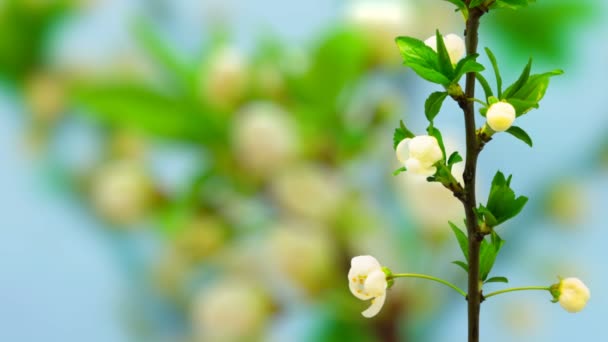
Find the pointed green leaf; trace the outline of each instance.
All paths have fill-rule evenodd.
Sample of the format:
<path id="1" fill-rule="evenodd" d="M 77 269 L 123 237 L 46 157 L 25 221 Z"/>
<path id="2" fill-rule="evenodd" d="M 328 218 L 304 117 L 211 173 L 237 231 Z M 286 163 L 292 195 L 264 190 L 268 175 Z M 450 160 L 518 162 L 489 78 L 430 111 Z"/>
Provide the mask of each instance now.
<path id="1" fill-rule="evenodd" d="M 461 250 L 467 261 L 467 263 L 469 259 L 468 246 L 468 239 L 465 233 L 459 228 L 454 224 L 452 222 L 448 222 L 456 238 Z"/>
<path id="2" fill-rule="evenodd" d="M 427 129 L 428 134 L 436 138 L 443 155 L 443 159 L 445 162 L 446 157 L 446 153 L 444 144 L 441 132 L 436 128 L 431 125 Z"/>
<path id="3" fill-rule="evenodd" d="M 492 269 L 495 262 L 497 256 L 504 243 L 504 241 L 494 231 L 492 234 L 491 242 L 488 242 L 485 238 L 482 242 L 480 249 L 480 276 L 481 280 L 486 280 Z"/>
<path id="4" fill-rule="evenodd" d="M 414 138 L 415 136 L 410 130 L 409 131 L 401 119 L 400 123 L 400 127 L 396 128 L 394 132 L 393 139 L 393 145 L 394 149 L 396 149 L 398 145 L 403 139 L 410 138 Z"/>
<path id="5" fill-rule="evenodd" d="M 534 108 L 538 108 L 538 104 L 544 96 L 550 82 L 551 77 L 563 74 L 563 70 L 555 70 L 550 72 L 530 76 L 527 81 L 526 84 L 512 94 L 507 100 L 511 103 L 516 103 L 520 105 L 516 110 L 517 112 L 517 116 L 521 116 Z M 531 106 L 526 108 L 525 104 L 529 104 Z"/>
<path id="6" fill-rule="evenodd" d="M 511 126 L 506 132 L 512 135 L 518 139 L 522 141 L 531 147 L 533 147 L 533 143 L 531 137 L 524 130 L 517 126 Z"/>
<path id="7" fill-rule="evenodd" d="M 527 82 L 529 78 L 531 70 L 532 64 L 532 58 L 530 58 L 528 63 L 522 72 L 522 73 L 516 82 L 507 88 L 503 94 L 503 98 L 508 98 L 521 89 Z"/>
<path id="8" fill-rule="evenodd" d="M 529 199 L 524 196 L 516 197 L 515 192 L 510 187 L 511 176 L 507 180 L 505 177 L 499 170 L 493 180 L 487 203 L 485 207 L 495 218 L 496 222 L 495 226 L 500 224 L 514 217 L 519 214 Z"/>
<path id="9" fill-rule="evenodd" d="M 483 89 L 485 94 L 486 100 L 486 102 L 488 98 L 494 95 L 492 90 L 487 80 L 483 77 L 481 73 L 478 72 L 476 75 L 476 78 L 481 85 Z"/>
<path id="10" fill-rule="evenodd" d="M 461 155 L 456 151 L 452 153 L 448 159 L 448 163 L 447 161 L 448 166 L 450 169 L 451 171 L 451 167 L 455 164 L 463 161 L 463 159 Z"/>
<path id="11" fill-rule="evenodd" d="M 432 122 L 439 112 L 442 106 L 444 101 L 449 94 L 446 92 L 433 92 L 428 98 L 425 103 L 425 114 L 428 120 Z"/>
<path id="12" fill-rule="evenodd" d="M 437 53 L 439 66 L 441 73 L 449 79 L 453 79 L 454 73 L 454 67 L 451 60 L 441 33 L 437 29 L 436 33 Z"/>
<path id="13" fill-rule="evenodd" d="M 485 50 L 490 60 L 494 70 L 497 84 L 497 89 L 498 97 L 502 99 L 502 79 L 496 58 L 492 51 L 488 48 L 486 46 Z"/>
<path id="14" fill-rule="evenodd" d="M 478 53 L 473 55 L 470 55 L 460 60 L 456 66 L 454 73 L 454 76 L 451 82 L 455 83 L 459 81 L 465 74 L 473 72 L 478 73 L 484 71 L 485 67 L 477 62 L 476 59 L 478 57 Z"/>
<path id="15" fill-rule="evenodd" d="M 407 170 L 405 166 L 399 168 L 393 172 L 393 176 L 395 176 L 401 173 L 402 172 L 408 171 Z"/>
<path id="16" fill-rule="evenodd" d="M 460 10 L 463 15 L 465 22 L 468 18 L 469 14 L 468 8 L 464 1 L 460 0 L 445 0 L 457 6 L 458 10 Z"/>
<path id="17" fill-rule="evenodd" d="M 452 264 L 454 264 L 460 267 L 468 274 L 468 264 L 462 261 L 453 261 Z"/>
<path id="18" fill-rule="evenodd" d="M 485 283 L 499 283 L 497 282 L 503 283 L 507 283 L 509 282 L 507 278 L 505 277 L 499 276 L 495 276 L 497 277 L 492 277 L 486 280 Z"/>
<path id="19" fill-rule="evenodd" d="M 409 67 L 421 77 L 431 82 L 446 86 L 450 84 L 450 78 L 443 74 L 439 65 L 439 58 L 436 52 L 425 44 L 423 41 L 410 37 L 398 37 L 396 41 L 404 61 L 404 64 Z"/>
<path id="20" fill-rule="evenodd" d="M 471 0 L 469 6 L 470 9 L 477 7 L 485 2 L 485 0 Z"/>

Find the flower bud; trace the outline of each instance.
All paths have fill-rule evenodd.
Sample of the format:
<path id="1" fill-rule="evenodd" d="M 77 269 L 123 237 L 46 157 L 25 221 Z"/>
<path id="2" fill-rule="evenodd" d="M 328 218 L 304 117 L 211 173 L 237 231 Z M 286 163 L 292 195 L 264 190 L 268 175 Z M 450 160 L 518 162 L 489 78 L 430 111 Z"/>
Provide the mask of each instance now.
<path id="1" fill-rule="evenodd" d="M 464 57 L 466 50 L 465 43 L 462 38 L 455 34 L 449 34 L 444 36 L 443 37 L 444 43 L 448 52 L 452 64 L 456 64 Z M 427 39 L 424 43 L 431 48 L 437 53 L 437 40 L 435 34 Z"/>
<path id="2" fill-rule="evenodd" d="M 557 300 L 565 310 L 571 313 L 575 313 L 583 310 L 590 298 L 590 292 L 586 285 L 578 278 L 567 278 L 561 280 L 559 283 L 552 286 L 551 290 L 556 302 Z"/>
<path id="3" fill-rule="evenodd" d="M 516 117 L 516 113 L 515 109 L 512 105 L 507 102 L 498 102 L 490 106 L 486 114 L 487 123 L 494 131 L 499 132 L 505 131 L 509 129 L 512 125 Z"/>
<path id="4" fill-rule="evenodd" d="M 227 109 L 233 108 L 244 97 L 249 79 L 247 61 L 240 51 L 232 48 L 222 48 L 212 57 L 208 68 L 203 76 L 202 85 L 205 99 L 218 108 Z"/>
<path id="5" fill-rule="evenodd" d="M 400 142 L 397 147 L 396 152 L 398 160 L 405 165 L 405 166 L 409 172 L 426 176 L 432 176 L 436 171 L 434 164 L 443 159 L 443 154 L 436 138 L 428 135 L 423 135 L 421 136 L 417 136 L 411 139 L 405 139 Z"/>

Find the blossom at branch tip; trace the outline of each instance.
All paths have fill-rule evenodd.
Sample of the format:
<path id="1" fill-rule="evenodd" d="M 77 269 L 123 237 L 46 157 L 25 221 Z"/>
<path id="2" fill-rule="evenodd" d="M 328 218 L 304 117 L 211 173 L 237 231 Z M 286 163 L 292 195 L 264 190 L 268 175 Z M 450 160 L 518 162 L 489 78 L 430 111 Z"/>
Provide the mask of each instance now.
<path id="1" fill-rule="evenodd" d="M 498 102 L 490 106 L 486 114 L 487 123 L 494 131 L 499 132 L 505 131 L 509 129 L 512 125 L 516 117 L 516 112 L 514 107 L 510 103 L 506 102 Z"/>
<path id="2" fill-rule="evenodd" d="M 386 297 L 386 292 L 388 285 L 387 276 L 379 262 L 372 256 L 366 255 L 352 258 L 351 263 L 351 267 L 348 274 L 349 284 L 349 288 L 353 295 L 359 299 L 364 300 L 371 300 L 371 306 L 361 313 L 365 318 L 370 318 L 378 314 L 384 304 Z"/>
<path id="3" fill-rule="evenodd" d="M 448 34 L 443 37 L 444 43 L 448 52 L 452 64 L 457 64 L 464 56 L 466 52 L 466 48 L 464 40 L 456 34 Z M 435 34 L 424 41 L 425 44 L 437 52 L 437 40 Z"/>
<path id="4" fill-rule="evenodd" d="M 421 175 L 428 176 L 435 174 L 436 170 L 434 164 L 443 159 L 443 154 L 436 138 L 432 136 L 422 135 L 411 138 L 406 138 L 399 143 L 396 149 L 396 154 L 398 159 L 406 168 L 410 172 Z"/>
<path id="5" fill-rule="evenodd" d="M 567 278 L 561 280 L 559 283 L 552 286 L 551 290 L 555 298 L 565 310 L 571 313 L 575 313 L 583 310 L 590 298 L 590 292 L 587 286 L 578 278 Z"/>

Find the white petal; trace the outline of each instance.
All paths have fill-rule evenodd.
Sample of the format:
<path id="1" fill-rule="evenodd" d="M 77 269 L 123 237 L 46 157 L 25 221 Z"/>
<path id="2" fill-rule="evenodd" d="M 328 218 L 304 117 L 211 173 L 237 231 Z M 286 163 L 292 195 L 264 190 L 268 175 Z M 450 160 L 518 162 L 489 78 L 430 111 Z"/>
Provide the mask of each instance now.
<path id="1" fill-rule="evenodd" d="M 437 51 L 437 44 L 436 35 L 433 35 L 424 41 L 425 45 L 429 46 L 429 47 L 435 51 Z"/>
<path id="2" fill-rule="evenodd" d="M 455 34 L 449 34 L 443 37 L 444 41 L 449 54 L 452 64 L 456 64 L 462 59 L 466 52 L 465 42 L 461 37 Z"/>
<path id="3" fill-rule="evenodd" d="M 581 281 L 577 278 L 565 278 L 560 283 L 560 292 L 561 292 L 559 300 L 560 305 L 567 311 L 573 313 L 581 311 L 585 307 L 587 303 L 590 298 L 590 292 L 586 285 Z"/>
<path id="4" fill-rule="evenodd" d="M 362 315 L 367 318 L 370 318 L 378 314 L 382 307 L 383 307 L 386 297 L 386 295 L 383 295 L 372 299 L 372 304 L 369 308 L 362 312 Z"/>
<path id="5" fill-rule="evenodd" d="M 366 276 L 371 272 L 378 269 L 381 269 L 381 265 L 374 257 L 367 255 L 363 256 L 359 256 L 352 258 L 351 263 L 351 268 L 349 272 L 349 279 L 359 275 Z"/>
<path id="6" fill-rule="evenodd" d="M 404 164 L 409 157 L 409 144 L 412 139 L 408 138 L 404 139 L 397 145 L 396 150 L 397 159 L 398 159 L 400 163 Z"/>
<path id="7" fill-rule="evenodd" d="M 352 294 L 359 299 L 364 300 L 368 300 L 372 298 L 374 297 L 368 293 L 363 291 L 364 287 L 361 285 L 355 282 L 351 281 L 349 281 L 349 288 Z"/>
<path id="8" fill-rule="evenodd" d="M 499 102 L 492 105 L 488 110 L 486 116 L 488 125 L 495 131 L 500 132 L 504 131 L 510 128 L 516 118 L 516 112 L 514 107 L 510 104 L 506 102 Z"/>
<path id="9" fill-rule="evenodd" d="M 365 281 L 364 286 L 366 292 L 374 296 L 378 296 L 383 295 L 386 293 L 387 284 L 386 275 L 382 270 L 377 270 L 370 273 Z"/>

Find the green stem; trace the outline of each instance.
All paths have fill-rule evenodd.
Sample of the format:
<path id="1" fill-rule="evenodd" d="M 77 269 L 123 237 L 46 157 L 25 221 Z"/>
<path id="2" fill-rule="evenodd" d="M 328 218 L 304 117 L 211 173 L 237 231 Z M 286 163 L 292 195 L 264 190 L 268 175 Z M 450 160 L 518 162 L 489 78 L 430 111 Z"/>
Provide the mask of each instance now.
<path id="1" fill-rule="evenodd" d="M 459 293 L 461 295 L 466 298 L 467 295 L 466 292 L 461 289 L 455 285 L 443 279 L 427 275 L 421 274 L 407 273 L 403 273 L 401 274 L 392 274 L 393 279 L 394 278 L 417 278 L 429 280 L 441 283 L 453 289 Z"/>
<path id="2" fill-rule="evenodd" d="M 487 298 L 501 294 L 505 293 L 518 291 L 535 290 L 541 290 L 550 291 L 551 289 L 550 287 L 542 286 L 530 286 L 526 287 L 520 287 L 510 288 L 493 292 L 483 296 Z"/>

